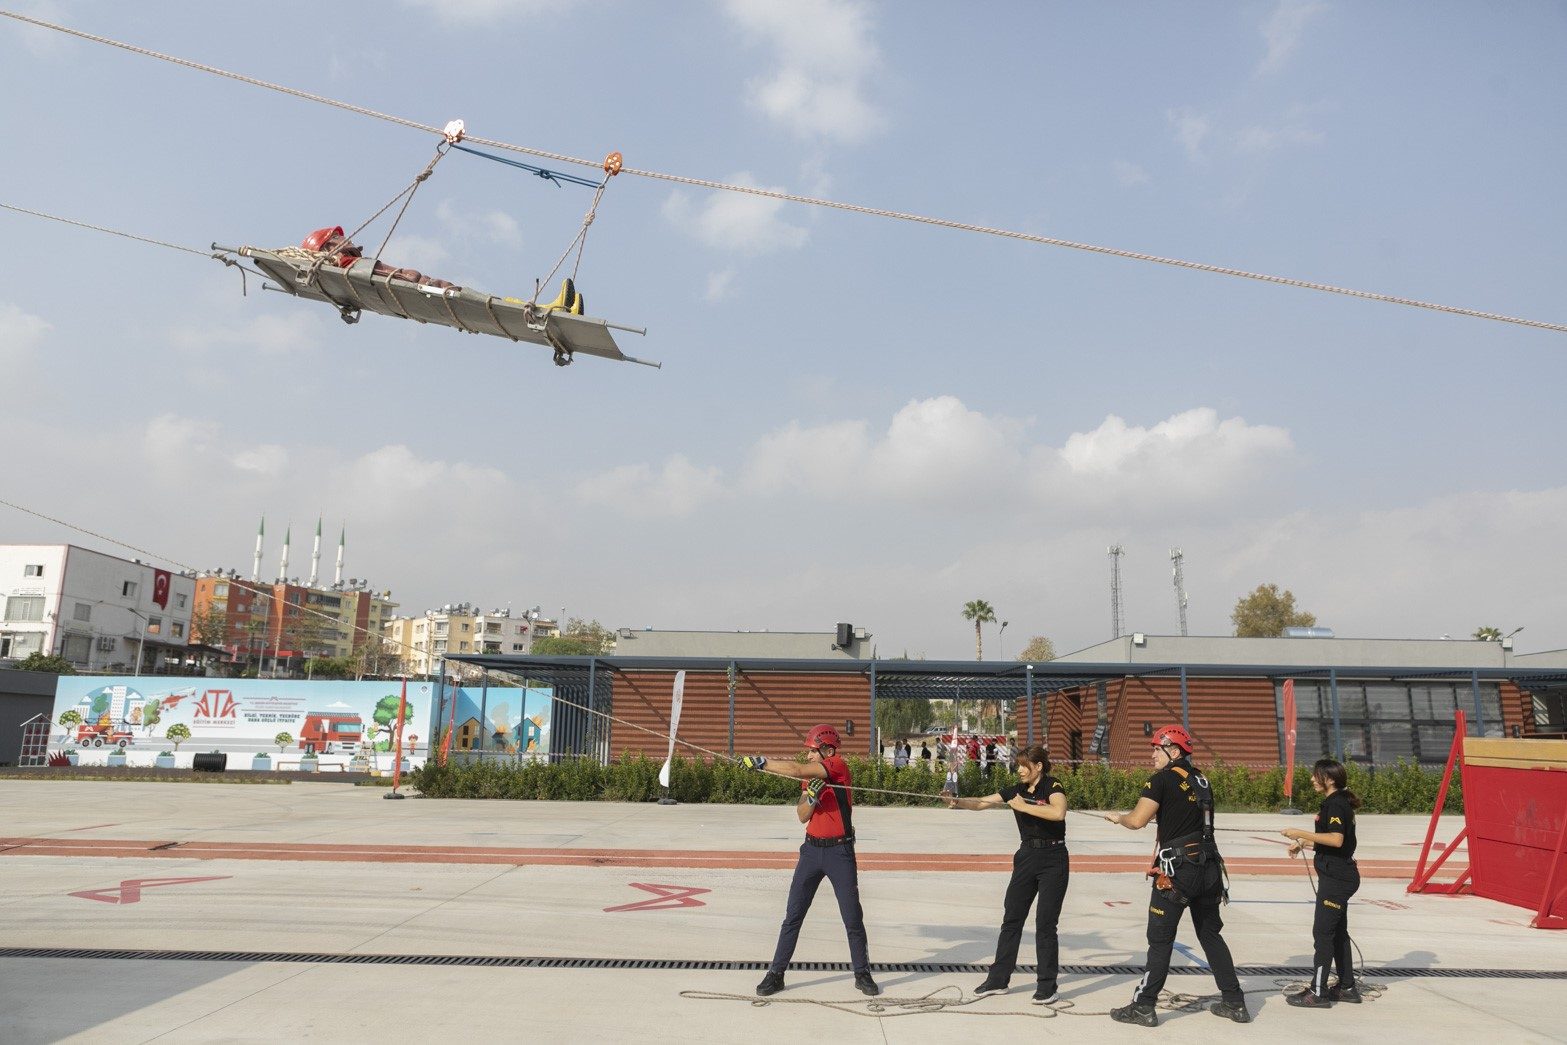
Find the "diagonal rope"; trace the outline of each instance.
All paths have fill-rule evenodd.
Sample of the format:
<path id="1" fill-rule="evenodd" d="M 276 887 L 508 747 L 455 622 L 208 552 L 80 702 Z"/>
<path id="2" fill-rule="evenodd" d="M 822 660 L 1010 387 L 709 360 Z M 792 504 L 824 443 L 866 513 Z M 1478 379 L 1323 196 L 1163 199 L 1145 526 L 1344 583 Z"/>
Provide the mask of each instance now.
<path id="1" fill-rule="evenodd" d="M 1234 268 L 935 217 L 681 175 L 624 167 L 622 173 L 696 187 L 737 193 L 1039 244 L 1339 295 L 1567 334 L 1567 324 L 1548 322 Z M 387 113 L 78 30 L 0 8 L 0 16 L 125 51 L 432 134 L 442 134 L 443 129 Z M 485 146 L 588 167 L 601 166 L 597 162 L 550 151 L 469 135 L 465 140 Z"/>
<path id="2" fill-rule="evenodd" d="M 202 250 L 151 238 L 131 234 L 113 229 L 0 202 L 0 208 L 19 213 L 51 220 L 140 242 L 155 245 L 204 257 L 218 257 L 219 254 L 210 250 Z"/>

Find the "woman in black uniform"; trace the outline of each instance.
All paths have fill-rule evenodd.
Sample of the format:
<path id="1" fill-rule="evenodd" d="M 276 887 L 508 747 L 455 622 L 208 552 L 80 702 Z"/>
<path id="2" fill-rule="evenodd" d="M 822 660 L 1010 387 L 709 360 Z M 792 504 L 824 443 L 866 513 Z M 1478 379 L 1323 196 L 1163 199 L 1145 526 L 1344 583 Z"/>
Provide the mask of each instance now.
<path id="1" fill-rule="evenodd" d="M 1354 978 L 1350 938 L 1347 923 L 1347 906 L 1360 885 L 1360 875 L 1354 859 L 1356 844 L 1355 811 L 1362 803 L 1348 788 L 1345 767 L 1334 759 L 1317 760 L 1312 771 L 1312 787 L 1324 797 L 1311 832 L 1289 827 L 1280 833 L 1293 841 L 1288 853 L 1296 857 L 1303 849 L 1312 848 L 1319 882 L 1313 929 L 1314 951 L 1313 977 L 1309 989 L 1287 996 L 1287 1002 L 1294 1007 L 1329 1008 L 1334 1002 L 1357 1003 L 1363 1001 Z M 1337 964 L 1337 984 L 1328 986 L 1329 966 Z"/>
<path id="2" fill-rule="evenodd" d="M 1006 992 L 1016 963 L 1024 923 L 1037 898 L 1036 922 L 1037 986 L 1032 1001 L 1038 1005 L 1056 1001 L 1059 960 L 1057 924 L 1069 880 L 1069 863 L 1065 840 L 1066 797 L 1061 784 L 1049 774 L 1050 764 L 1045 748 L 1035 745 L 1019 753 L 1017 760 L 1019 783 L 982 798 L 960 798 L 945 792 L 949 807 L 972 810 L 1010 809 L 1014 812 L 1021 842 L 1014 857 L 1012 877 L 1005 894 L 1004 913 L 994 962 L 976 995 Z"/>

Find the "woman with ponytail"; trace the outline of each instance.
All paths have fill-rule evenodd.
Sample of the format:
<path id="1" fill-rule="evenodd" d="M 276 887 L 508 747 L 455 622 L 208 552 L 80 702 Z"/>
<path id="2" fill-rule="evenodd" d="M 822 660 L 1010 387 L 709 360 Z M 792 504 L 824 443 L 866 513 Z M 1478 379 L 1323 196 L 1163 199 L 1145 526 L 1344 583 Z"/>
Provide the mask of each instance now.
<path id="1" fill-rule="evenodd" d="M 1347 906 L 1360 885 L 1360 875 L 1354 859 L 1356 844 L 1355 810 L 1361 806 L 1361 800 L 1348 789 L 1345 767 L 1336 760 L 1323 758 L 1315 763 L 1311 778 L 1314 791 L 1324 795 L 1312 832 L 1290 827 L 1280 833 L 1293 841 L 1288 853 L 1293 857 L 1308 847 L 1314 851 L 1313 862 L 1319 877 L 1313 929 L 1314 955 L 1312 984 L 1305 990 L 1286 997 L 1288 1004 L 1299 1007 L 1326 1008 L 1335 1002 L 1360 1003 L 1362 999 L 1354 978 L 1350 937 L 1347 925 Z M 1328 985 L 1328 967 L 1337 964 L 1337 981 L 1332 987 Z"/>
<path id="2" fill-rule="evenodd" d="M 1003 922 L 998 939 L 996 958 L 977 994 L 1005 993 L 1016 964 L 1024 924 L 1037 898 L 1036 921 L 1037 985 L 1032 1001 L 1039 1005 L 1056 1001 L 1059 960 L 1057 925 L 1069 880 L 1069 862 L 1065 839 L 1066 797 L 1061 783 L 1050 774 L 1051 765 L 1044 747 L 1033 745 L 1017 753 L 1018 784 L 982 798 L 960 798 L 949 791 L 943 793 L 949 807 L 970 810 L 1009 809 L 1014 812 L 1021 843 L 1013 859 L 1013 873 L 1005 895 Z"/>

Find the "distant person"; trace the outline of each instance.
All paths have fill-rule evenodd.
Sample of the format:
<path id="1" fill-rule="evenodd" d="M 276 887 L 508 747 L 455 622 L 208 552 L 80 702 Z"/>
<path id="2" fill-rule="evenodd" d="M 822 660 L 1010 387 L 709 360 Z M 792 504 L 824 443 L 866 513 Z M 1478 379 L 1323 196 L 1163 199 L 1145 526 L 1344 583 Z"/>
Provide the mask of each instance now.
<path id="1" fill-rule="evenodd" d="M 998 749 L 996 744 L 993 739 L 986 743 L 984 751 L 985 755 L 983 762 L 985 775 L 989 777 L 991 770 L 996 764 L 998 756 Z"/>
<path id="2" fill-rule="evenodd" d="M 936 749 L 936 760 L 941 763 L 946 764 L 948 757 L 948 746 L 944 737 L 939 737 Z"/>
<path id="3" fill-rule="evenodd" d="M 908 756 L 907 749 L 902 741 L 897 741 L 894 746 L 893 768 L 898 769 L 905 768 L 908 764 Z"/>
<path id="4" fill-rule="evenodd" d="M 786 912 L 772 961 L 755 994 L 764 998 L 784 989 L 784 975 L 797 944 L 799 932 L 823 877 L 832 883 L 847 935 L 855 985 L 861 993 L 871 997 L 881 993 L 870 972 L 867 937 L 859 894 L 852 822 L 851 771 L 838 752 L 840 737 L 832 726 L 824 724 L 811 728 L 805 741 L 807 762 L 781 761 L 770 762 L 765 756 L 746 756 L 739 761 L 748 768 L 760 771 L 770 767 L 772 772 L 801 780 L 801 794 L 795 810 L 800 822 L 807 826 L 789 891 Z"/>
<path id="5" fill-rule="evenodd" d="M 1280 833 L 1294 842 L 1288 850 L 1290 857 L 1298 856 L 1303 849 L 1312 849 L 1318 884 L 1313 928 L 1314 962 L 1311 987 L 1286 997 L 1290 1006 L 1325 1008 L 1336 1002 L 1359 1003 L 1363 1000 L 1354 976 L 1350 936 L 1347 926 L 1347 906 L 1360 887 L 1360 874 L 1354 856 L 1356 848 L 1356 813 L 1362 801 L 1348 789 L 1345 767 L 1336 760 L 1325 758 L 1315 762 L 1311 779 L 1314 790 L 1325 795 L 1311 832 L 1296 828 L 1286 828 Z M 1337 964 L 1337 978 L 1334 986 L 1328 986 L 1329 967 Z"/>
<path id="6" fill-rule="evenodd" d="M 1059 970 L 1058 922 L 1069 881 L 1069 861 L 1065 838 L 1067 801 L 1063 786 L 1050 773 L 1050 764 L 1044 747 L 1035 746 L 1020 755 L 1018 767 L 1019 782 L 983 798 L 948 798 L 948 807 L 972 810 L 1009 809 L 1014 812 L 1021 843 L 1013 859 L 1013 873 L 1005 893 L 1003 920 L 996 947 L 996 958 L 976 995 L 1007 992 L 1016 963 L 1024 923 L 1037 900 L 1035 932 L 1037 975 L 1033 1004 L 1048 1004 L 1056 1000 Z"/>
<path id="7" fill-rule="evenodd" d="M 922 741 L 921 751 L 919 756 L 926 771 L 930 770 L 933 754 L 927 741 Z"/>
<path id="8" fill-rule="evenodd" d="M 1181 913 L 1189 906 L 1197 936 L 1222 998 L 1209 1009 L 1214 1014 L 1243 1024 L 1251 1021 L 1229 948 L 1222 936 L 1221 901 L 1227 900 L 1223 862 L 1213 836 L 1214 796 L 1206 778 L 1192 763 L 1193 739 L 1182 726 L 1172 724 L 1156 730 L 1150 741 L 1154 773 L 1144 785 L 1136 805 L 1129 813 L 1105 813 L 1106 820 L 1136 831 L 1157 819 L 1156 865 L 1147 921 L 1148 955 L 1144 973 L 1131 1004 L 1110 1011 L 1114 1021 L 1152 1027 L 1157 1025 L 1156 1003 L 1166 981 Z"/>

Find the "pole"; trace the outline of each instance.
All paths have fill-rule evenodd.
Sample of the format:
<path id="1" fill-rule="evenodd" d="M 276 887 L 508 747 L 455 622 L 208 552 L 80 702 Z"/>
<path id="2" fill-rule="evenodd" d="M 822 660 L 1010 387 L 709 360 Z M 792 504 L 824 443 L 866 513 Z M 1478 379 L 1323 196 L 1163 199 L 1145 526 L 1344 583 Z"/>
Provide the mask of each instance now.
<path id="1" fill-rule="evenodd" d="M 401 693 L 395 731 L 393 777 L 392 790 L 383 797 L 389 799 L 402 799 L 406 797 L 398 792 L 400 780 L 402 753 L 402 735 L 407 702 L 407 681 L 405 677 L 402 682 Z"/>
<path id="2" fill-rule="evenodd" d="M 1027 721 L 1027 739 L 1029 747 L 1035 744 L 1035 713 L 1033 695 L 1033 665 L 1027 665 L 1025 674 Z"/>
<path id="3" fill-rule="evenodd" d="M 1342 763 L 1344 759 L 1344 747 L 1341 720 L 1341 708 L 1337 682 L 1336 669 L 1330 669 L 1329 674 L 1332 714 L 1333 718 L 1333 736 L 1336 760 Z"/>
<path id="4" fill-rule="evenodd" d="M 1471 687 L 1477 725 L 1478 729 L 1477 735 L 1483 738 L 1486 734 L 1486 722 L 1477 671 L 1471 671 Z"/>
<path id="5" fill-rule="evenodd" d="M 1189 707 L 1187 675 L 1186 669 L 1183 665 L 1180 669 L 1180 687 L 1182 722 L 1183 729 L 1190 733 Z"/>
<path id="6" fill-rule="evenodd" d="M 869 731 L 870 754 L 873 759 L 879 759 L 881 755 L 876 713 L 877 692 L 877 665 L 874 659 L 870 662 L 869 675 L 869 701 L 871 729 Z"/>

